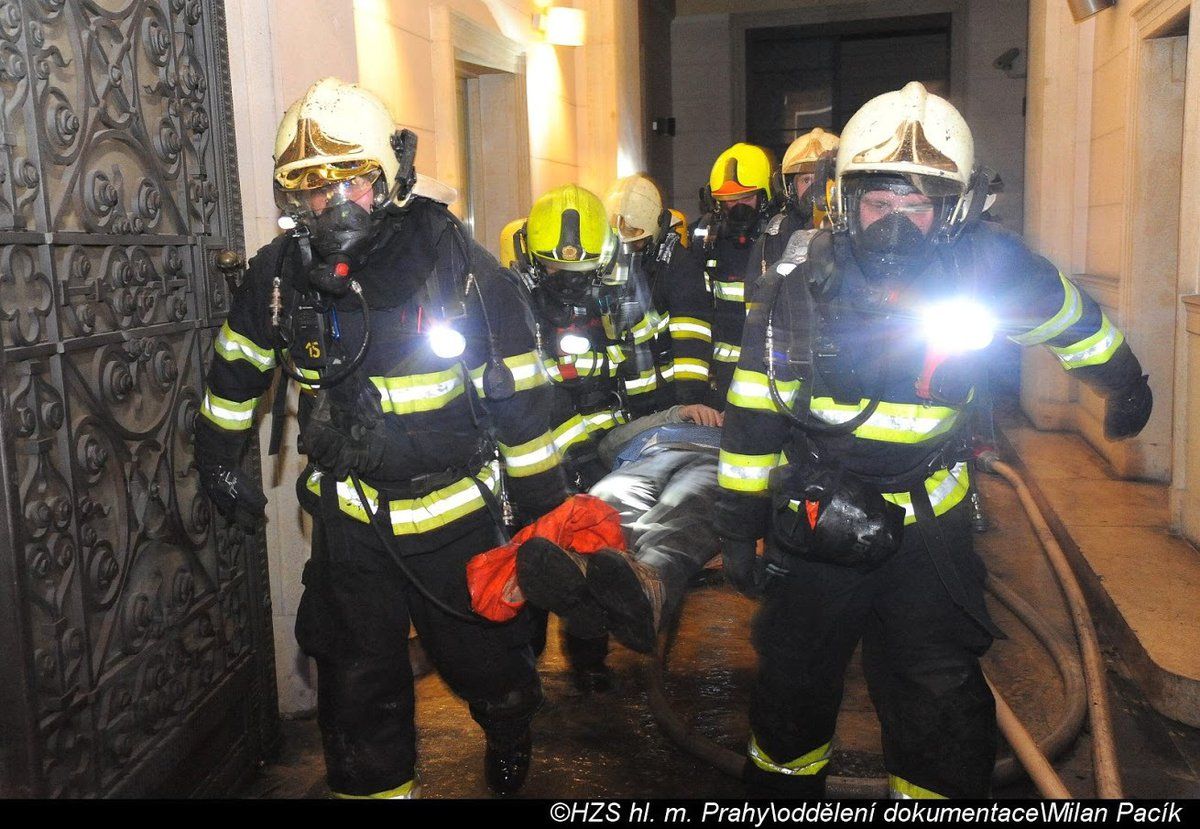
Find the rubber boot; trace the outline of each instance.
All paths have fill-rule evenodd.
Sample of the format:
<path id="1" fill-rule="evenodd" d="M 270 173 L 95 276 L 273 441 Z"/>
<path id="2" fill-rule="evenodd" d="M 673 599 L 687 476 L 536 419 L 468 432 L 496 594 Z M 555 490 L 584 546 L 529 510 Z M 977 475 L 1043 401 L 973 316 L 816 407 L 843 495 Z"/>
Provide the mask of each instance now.
<path id="1" fill-rule="evenodd" d="M 531 764 L 532 752 L 532 742 L 531 733 L 527 730 L 516 742 L 508 745 L 499 745 L 489 737 L 486 744 L 485 757 L 485 777 L 488 787 L 495 793 L 502 796 L 514 794 L 524 785 Z"/>
<path id="2" fill-rule="evenodd" d="M 520 546 L 517 553 L 517 573 L 518 583 L 527 601 L 534 605 L 568 619 L 571 634 L 582 638 L 600 638 L 607 630 L 603 612 L 587 590 L 586 576 L 590 556 L 582 556 L 542 538 L 534 537 Z"/>
<path id="3" fill-rule="evenodd" d="M 610 632 L 623 644 L 639 653 L 650 653 L 654 649 L 661 620 L 665 593 L 663 582 L 657 571 L 626 554 L 606 548 L 592 555 L 586 577 L 588 590 L 605 612 Z"/>

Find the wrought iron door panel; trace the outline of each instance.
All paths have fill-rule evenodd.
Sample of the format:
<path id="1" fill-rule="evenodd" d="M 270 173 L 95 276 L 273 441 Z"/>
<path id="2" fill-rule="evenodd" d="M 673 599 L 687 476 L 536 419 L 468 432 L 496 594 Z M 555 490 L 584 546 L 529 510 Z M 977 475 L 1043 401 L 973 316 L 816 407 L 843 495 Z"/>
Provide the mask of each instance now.
<path id="1" fill-rule="evenodd" d="M 228 304 L 225 282 L 213 265 L 214 251 L 240 247 L 241 232 L 225 50 L 223 5 L 217 0 L 0 0 L 0 318 L 6 523 L 0 533 L 0 600 L 13 610 L 0 627 L 0 653 L 15 668 L 0 697 L 5 749 L 0 759 L 0 792 L 91 795 L 200 790 L 207 775 L 230 775 L 229 759 L 248 764 L 262 754 L 275 735 L 275 688 L 265 550 L 262 535 L 248 538 L 216 519 L 198 488 L 189 435 L 199 408 L 205 354 Z"/>

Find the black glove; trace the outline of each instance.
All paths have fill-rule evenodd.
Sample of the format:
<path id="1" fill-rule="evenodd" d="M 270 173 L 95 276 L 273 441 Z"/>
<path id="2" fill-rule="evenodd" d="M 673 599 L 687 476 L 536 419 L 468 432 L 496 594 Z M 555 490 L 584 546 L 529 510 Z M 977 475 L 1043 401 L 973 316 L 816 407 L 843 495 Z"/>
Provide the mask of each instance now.
<path id="1" fill-rule="evenodd" d="M 387 445 L 380 426 L 384 415 L 378 390 L 369 382 L 355 382 L 352 378 L 345 389 L 337 388 L 330 392 L 321 392 L 302 432 L 302 441 L 308 458 L 319 467 L 330 472 L 336 480 L 343 480 L 352 472 L 369 475 L 377 471 L 383 462 Z M 336 409 L 334 405 L 335 392 L 338 397 Z"/>
<path id="2" fill-rule="evenodd" d="M 267 499 L 259 486 L 241 469 L 222 465 L 199 467 L 201 488 L 210 499 L 220 514 L 249 534 L 257 532 L 265 523 L 264 509 L 267 503 Z"/>
<path id="3" fill-rule="evenodd" d="M 766 578 L 765 562 L 756 553 L 757 542 L 753 540 L 725 538 L 721 542 L 723 568 L 726 580 L 738 592 L 750 598 L 758 598 L 762 596 Z"/>
<path id="4" fill-rule="evenodd" d="M 261 489 L 238 465 L 245 447 L 246 433 L 229 433 L 214 426 L 202 417 L 197 417 L 194 435 L 195 462 L 199 473 L 199 484 L 220 514 L 249 533 L 256 532 L 265 522 L 264 508 L 267 500 Z"/>
<path id="5" fill-rule="evenodd" d="M 1146 425 L 1152 410 L 1153 398 L 1146 375 L 1142 375 L 1135 381 L 1107 397 L 1104 422 L 1104 435 L 1109 440 L 1120 440 L 1137 435 Z"/>

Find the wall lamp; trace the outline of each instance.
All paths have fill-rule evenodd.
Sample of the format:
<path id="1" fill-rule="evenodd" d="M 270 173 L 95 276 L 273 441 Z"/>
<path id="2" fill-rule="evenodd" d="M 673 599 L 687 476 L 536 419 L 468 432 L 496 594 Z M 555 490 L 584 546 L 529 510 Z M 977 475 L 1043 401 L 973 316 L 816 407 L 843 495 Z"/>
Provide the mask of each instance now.
<path id="1" fill-rule="evenodd" d="M 1096 14 L 1106 8 L 1111 7 L 1116 5 L 1116 0 L 1067 0 L 1072 14 L 1076 22 L 1080 22 Z"/>
<path id="2" fill-rule="evenodd" d="M 548 6 L 533 16 L 533 25 L 535 30 L 541 33 L 546 43 L 559 46 L 584 46 L 586 34 L 586 18 L 584 10 L 567 7 Z"/>

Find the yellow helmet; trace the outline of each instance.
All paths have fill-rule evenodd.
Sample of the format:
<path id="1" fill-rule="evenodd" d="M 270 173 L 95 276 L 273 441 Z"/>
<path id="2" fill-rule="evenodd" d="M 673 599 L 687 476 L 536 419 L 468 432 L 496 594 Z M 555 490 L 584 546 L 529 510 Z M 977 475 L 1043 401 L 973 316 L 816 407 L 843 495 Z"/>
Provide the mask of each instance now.
<path id="1" fill-rule="evenodd" d="M 823 155 L 838 148 L 839 139 L 836 134 L 828 132 L 818 127 L 794 140 L 785 151 L 781 166 L 781 174 L 788 175 L 812 173 L 816 172 L 817 163 Z"/>
<path id="2" fill-rule="evenodd" d="M 501 231 L 499 240 L 500 264 L 505 267 L 512 267 L 518 263 L 516 235 L 526 223 L 526 219 L 521 218 L 508 222 Z"/>
<path id="3" fill-rule="evenodd" d="M 739 142 L 726 150 L 718 156 L 711 170 L 709 183 L 712 196 L 718 200 L 729 200 L 738 199 L 761 190 L 768 201 L 771 197 L 771 174 L 773 162 L 769 153 L 763 148 L 755 145 Z"/>
<path id="4" fill-rule="evenodd" d="M 688 232 L 688 224 L 685 214 L 673 208 L 670 208 L 671 217 L 671 228 L 680 236 L 680 242 L 684 247 L 688 247 L 690 236 Z"/>
<path id="5" fill-rule="evenodd" d="M 625 243 L 653 237 L 657 234 L 663 211 L 662 197 L 655 183 L 646 175 L 636 174 L 619 179 L 613 184 L 605 198 L 609 224 L 620 242 Z"/>
<path id="6" fill-rule="evenodd" d="M 553 263 L 563 270 L 584 271 L 595 269 L 607 261 L 614 247 L 604 206 L 595 194 L 574 184 L 567 184 L 551 190 L 539 197 L 533 206 L 526 224 L 528 252 L 541 263 Z"/>
<path id="7" fill-rule="evenodd" d="M 385 105 L 372 93 L 335 78 L 327 77 L 316 82 L 287 109 L 277 130 L 274 155 L 274 176 L 277 187 L 285 191 L 308 190 L 362 176 L 376 170 L 382 171 L 387 192 L 394 185 L 399 163 L 389 142 L 396 126 Z"/>

